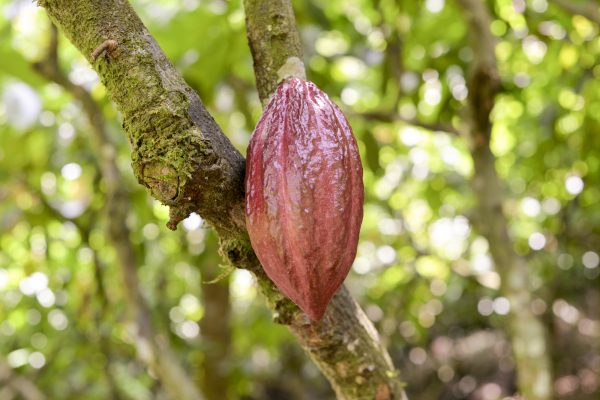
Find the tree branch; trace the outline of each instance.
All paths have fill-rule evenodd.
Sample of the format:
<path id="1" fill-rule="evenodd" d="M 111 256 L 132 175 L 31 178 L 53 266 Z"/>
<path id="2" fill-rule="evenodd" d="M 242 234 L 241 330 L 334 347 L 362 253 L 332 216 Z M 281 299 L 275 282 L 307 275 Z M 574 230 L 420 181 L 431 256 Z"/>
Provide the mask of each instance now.
<path id="1" fill-rule="evenodd" d="M 415 127 L 421 128 L 433 132 L 444 132 L 453 135 L 460 136 L 460 132 L 455 128 L 452 125 L 440 123 L 429 123 L 421 121 L 417 119 L 408 119 L 403 117 L 399 114 L 394 112 L 376 111 L 369 111 L 371 112 L 355 113 L 351 115 L 368 120 L 372 120 L 384 122 L 402 122 Z"/>
<path id="2" fill-rule="evenodd" d="M 289 327 L 297 337 L 304 348 L 331 383 L 339 399 L 402 399 L 405 395 L 389 355 L 380 342 L 377 332 L 360 307 L 350 295 L 346 288 L 342 287 L 336 294 L 329 306 L 325 317 L 321 322 L 311 323 L 306 318 L 293 320 Z M 246 14 L 247 34 L 254 61 L 254 67 L 259 95 L 264 105 L 275 90 L 281 78 L 290 74 L 288 66 L 296 67 L 291 74 L 302 77 L 306 74 L 301 63 L 302 53 L 292 5 L 289 0 L 244 0 Z"/>
<path id="3" fill-rule="evenodd" d="M 244 159 L 224 136 L 215 122 L 205 109 L 197 95 L 183 80 L 150 35 L 129 4 L 122 0 L 95 2 L 64 0 L 47 0 L 42 3 L 51 19 L 93 65 L 110 95 L 123 115 L 123 126 L 128 134 L 132 150 L 132 167 L 139 182 L 150 189 L 154 197 L 171 207 L 171 228 L 193 211 L 197 211 L 219 231 L 240 233 L 244 231 L 243 200 L 243 183 Z M 108 54 L 101 55 L 93 62 L 92 53 L 108 40 L 116 42 L 116 48 Z"/>
<path id="4" fill-rule="evenodd" d="M 278 71 L 292 56 L 302 61 L 302 51 L 300 39 L 296 27 L 295 18 L 291 2 L 284 0 L 265 1 L 261 0 L 244 0 L 244 6 L 246 13 L 247 35 L 254 63 L 254 68 L 256 79 L 256 84 L 259 96 L 264 105 L 275 90 L 279 80 Z M 304 75 L 304 69 L 300 74 Z"/>
<path id="5" fill-rule="evenodd" d="M 360 398 L 361 393 L 380 400 L 400 398 L 401 389 L 388 354 L 381 346 L 372 325 L 345 289 L 339 290 L 323 320 L 317 324 L 311 324 L 307 317 L 290 301 L 281 294 L 265 274 L 251 247 L 245 228 L 243 183 L 245 161 L 223 134 L 194 91 L 185 83 L 148 32 L 127 1 L 111 0 L 92 2 L 81 0 L 45 0 L 38 3 L 45 7 L 51 19 L 90 62 L 93 50 L 107 40 L 116 40 L 117 46 L 110 56 L 99 56 L 94 65 L 109 95 L 121 112 L 132 149 L 133 170 L 140 183 L 150 188 L 152 195 L 171 207 L 171 228 L 194 210 L 215 227 L 220 236 L 221 252 L 236 267 L 245 268 L 254 273 L 261 290 L 276 313 L 279 322 L 288 324 L 304 347 L 332 382 L 334 388 L 349 388 L 339 392 L 345 398 Z M 274 65 L 269 76 L 278 70 Z"/>
<path id="6" fill-rule="evenodd" d="M 23 376 L 15 374 L 3 357 L 0 357 L 0 387 L 4 387 L 8 390 L 10 389 L 18 394 L 25 400 L 44 400 L 47 398 L 44 394 L 35 384 L 35 383 Z"/>
<path id="7" fill-rule="evenodd" d="M 90 94 L 82 87 L 71 82 L 60 69 L 58 62 L 58 41 L 56 28 L 52 25 L 52 33 L 47 57 L 33 66 L 45 78 L 61 86 L 81 103 L 89 121 L 94 153 L 99 165 L 100 173 L 105 184 L 106 200 L 106 210 L 108 225 L 107 234 L 115 249 L 123 280 L 123 289 L 127 299 L 127 303 L 136 325 L 136 345 L 139 357 L 156 372 L 161 382 L 174 398 L 183 399 L 201 399 L 202 397 L 191 380 L 186 374 L 184 369 L 179 365 L 166 340 L 159 340 L 151 322 L 151 313 L 140 291 L 137 273 L 137 260 L 130 239 L 130 232 L 125 222 L 129 212 L 128 205 L 129 201 L 122 177 L 116 162 L 116 151 L 110 139 L 102 112 Z"/>
<path id="8" fill-rule="evenodd" d="M 571 0 L 548 0 L 552 3 L 556 5 L 566 11 L 572 14 L 582 16 L 595 23 L 600 25 L 600 13 L 598 3 L 593 1 L 579 2 Z"/>
<path id="9" fill-rule="evenodd" d="M 195 257 L 195 264 L 202 268 L 202 289 L 201 294 L 205 312 L 199 323 L 202 334 L 203 349 L 198 359 L 196 376 L 201 385 L 203 393 L 208 400 L 226 400 L 231 398 L 230 388 L 233 363 L 232 358 L 233 354 L 232 335 L 230 324 L 231 311 L 230 304 L 229 279 L 225 278 L 213 283 L 223 272 L 219 266 L 218 245 L 215 234 L 208 231 L 205 240 L 205 249 L 200 256 Z"/>
<path id="10" fill-rule="evenodd" d="M 500 80 L 495 57 L 495 40 L 489 29 L 491 17 L 483 0 L 456 0 L 467 18 L 474 54 L 468 85 L 469 89 L 470 135 L 472 141 L 470 150 L 474 165 L 474 174 L 470 183 L 477 198 L 475 214 L 471 219 L 473 224 L 487 240 L 490 246 L 490 252 L 501 279 L 500 291 L 510 302 L 510 310 L 507 326 L 515 358 L 519 388 L 524 398 L 531 400 L 550 400 L 552 396 L 552 383 L 550 361 L 548 356 L 549 346 L 544 325 L 532 312 L 530 306 L 532 299 L 527 261 L 515 253 L 513 242 L 508 233 L 508 220 L 503 210 L 503 204 L 506 198 L 504 183 L 498 175 L 495 166 L 495 157 L 489 147 L 492 128 L 490 117 L 500 85 Z"/>

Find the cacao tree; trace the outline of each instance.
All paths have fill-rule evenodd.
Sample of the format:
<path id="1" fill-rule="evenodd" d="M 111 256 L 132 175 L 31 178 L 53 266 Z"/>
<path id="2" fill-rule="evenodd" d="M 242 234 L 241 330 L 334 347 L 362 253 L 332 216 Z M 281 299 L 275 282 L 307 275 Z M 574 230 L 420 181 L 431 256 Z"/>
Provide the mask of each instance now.
<path id="1" fill-rule="evenodd" d="M 600 273 L 598 187 L 598 5 L 594 1 L 526 0 L 327 1 L 117 0 L 93 2 L 58 0 L 0 0 L 0 398 L 181 399 L 313 399 L 354 398 L 591 400 L 598 397 L 598 281 Z"/>

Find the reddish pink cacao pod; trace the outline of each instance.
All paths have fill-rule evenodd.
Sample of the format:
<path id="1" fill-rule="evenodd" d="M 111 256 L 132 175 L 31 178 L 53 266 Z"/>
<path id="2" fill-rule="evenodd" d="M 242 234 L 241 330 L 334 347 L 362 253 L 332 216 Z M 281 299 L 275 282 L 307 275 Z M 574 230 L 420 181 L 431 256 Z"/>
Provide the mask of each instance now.
<path id="1" fill-rule="evenodd" d="M 295 303 L 314 321 L 322 318 L 331 299 L 346 277 L 355 258 L 360 227 L 362 221 L 364 193 L 361 163 L 357 144 L 346 118 L 329 97 L 311 82 L 297 78 L 289 78 L 280 84 L 263 113 L 251 138 L 247 158 L 245 183 L 246 197 L 246 221 L 251 243 L 266 273 L 281 291 Z"/>

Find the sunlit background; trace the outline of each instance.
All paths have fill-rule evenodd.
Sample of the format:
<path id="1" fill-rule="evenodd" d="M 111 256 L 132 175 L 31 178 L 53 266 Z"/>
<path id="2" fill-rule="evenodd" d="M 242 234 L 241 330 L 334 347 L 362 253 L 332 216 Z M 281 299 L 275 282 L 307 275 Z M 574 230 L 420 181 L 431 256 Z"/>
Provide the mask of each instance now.
<path id="1" fill-rule="evenodd" d="M 492 245 L 471 226 L 475 200 L 468 182 L 474 171 L 465 131 L 468 68 L 473 57 L 464 16 L 452 0 L 294 1 L 308 76 L 344 109 L 360 144 L 367 201 L 358 252 L 347 284 L 379 331 L 413 399 L 515 399 L 515 365 L 505 329 L 511 303 L 499 290 L 502 279 L 489 253 Z M 36 73 L 30 66 L 45 56 L 51 32 L 47 16 L 30 0 L 0 1 L 0 399 L 28 398 L 20 385 L 30 386 L 48 399 L 167 398 L 165 388 L 136 352 L 125 292 L 114 249 L 106 235 L 105 190 L 90 140 L 88 119 L 82 107 L 67 91 Z M 598 23 L 543 0 L 488 0 L 493 19 L 490 29 L 498 41 L 495 50 L 503 85 L 494 107 L 492 148 L 498 173 L 506 185 L 505 211 L 514 250 L 526 260 L 534 291 L 530 310 L 542 320 L 550 346 L 554 391 L 557 399 L 596 400 L 600 397 L 600 84 L 600 40 Z M 120 126 L 120 118 L 90 65 L 65 38 L 59 37 L 60 64 L 71 81 L 89 91 L 103 111 L 129 198 L 130 212 L 126 221 L 138 261 L 139 288 L 151 311 L 152 322 L 191 377 L 212 399 L 201 383 L 207 370 L 219 371 L 222 398 L 267 399 L 333 399 L 333 391 L 284 326 L 275 324 L 248 271 L 230 271 L 218 255 L 215 236 L 197 214 L 186 219 L 176 233 L 167 230 L 168 209 L 152 199 L 132 175 L 128 142 Z M 246 35 L 243 9 L 239 0 L 132 0 L 143 22 L 243 155 L 260 111 Z M 218 309 L 220 333 L 207 332 L 209 307 Z M 211 347 L 220 346 L 226 356 L 216 360 L 210 357 Z"/>

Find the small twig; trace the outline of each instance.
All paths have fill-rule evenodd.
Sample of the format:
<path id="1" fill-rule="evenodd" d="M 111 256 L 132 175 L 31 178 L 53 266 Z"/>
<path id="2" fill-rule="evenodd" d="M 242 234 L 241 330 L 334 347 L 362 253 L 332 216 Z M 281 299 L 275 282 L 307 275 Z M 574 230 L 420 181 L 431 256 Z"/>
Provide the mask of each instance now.
<path id="1" fill-rule="evenodd" d="M 429 123 L 410 118 L 405 118 L 395 112 L 377 111 L 369 111 L 371 112 L 353 113 L 348 113 L 350 115 L 367 120 L 371 120 L 383 122 L 403 122 L 410 125 L 434 132 L 444 132 L 453 135 L 460 136 L 460 131 L 451 125 L 440 123 Z"/>
<path id="2" fill-rule="evenodd" d="M 95 49 L 91 54 L 92 63 L 93 62 L 95 62 L 98 57 L 105 52 L 110 56 L 114 56 L 114 52 L 118 46 L 118 44 L 115 40 L 109 39 L 110 40 L 106 40 Z"/>
<path id="3" fill-rule="evenodd" d="M 571 0 L 550 0 L 550 2 L 556 5 L 561 8 L 565 11 L 574 15 L 580 15 L 597 24 L 600 25 L 600 13 L 599 8 L 597 2 L 592 1 L 586 2 L 575 2 Z"/>

